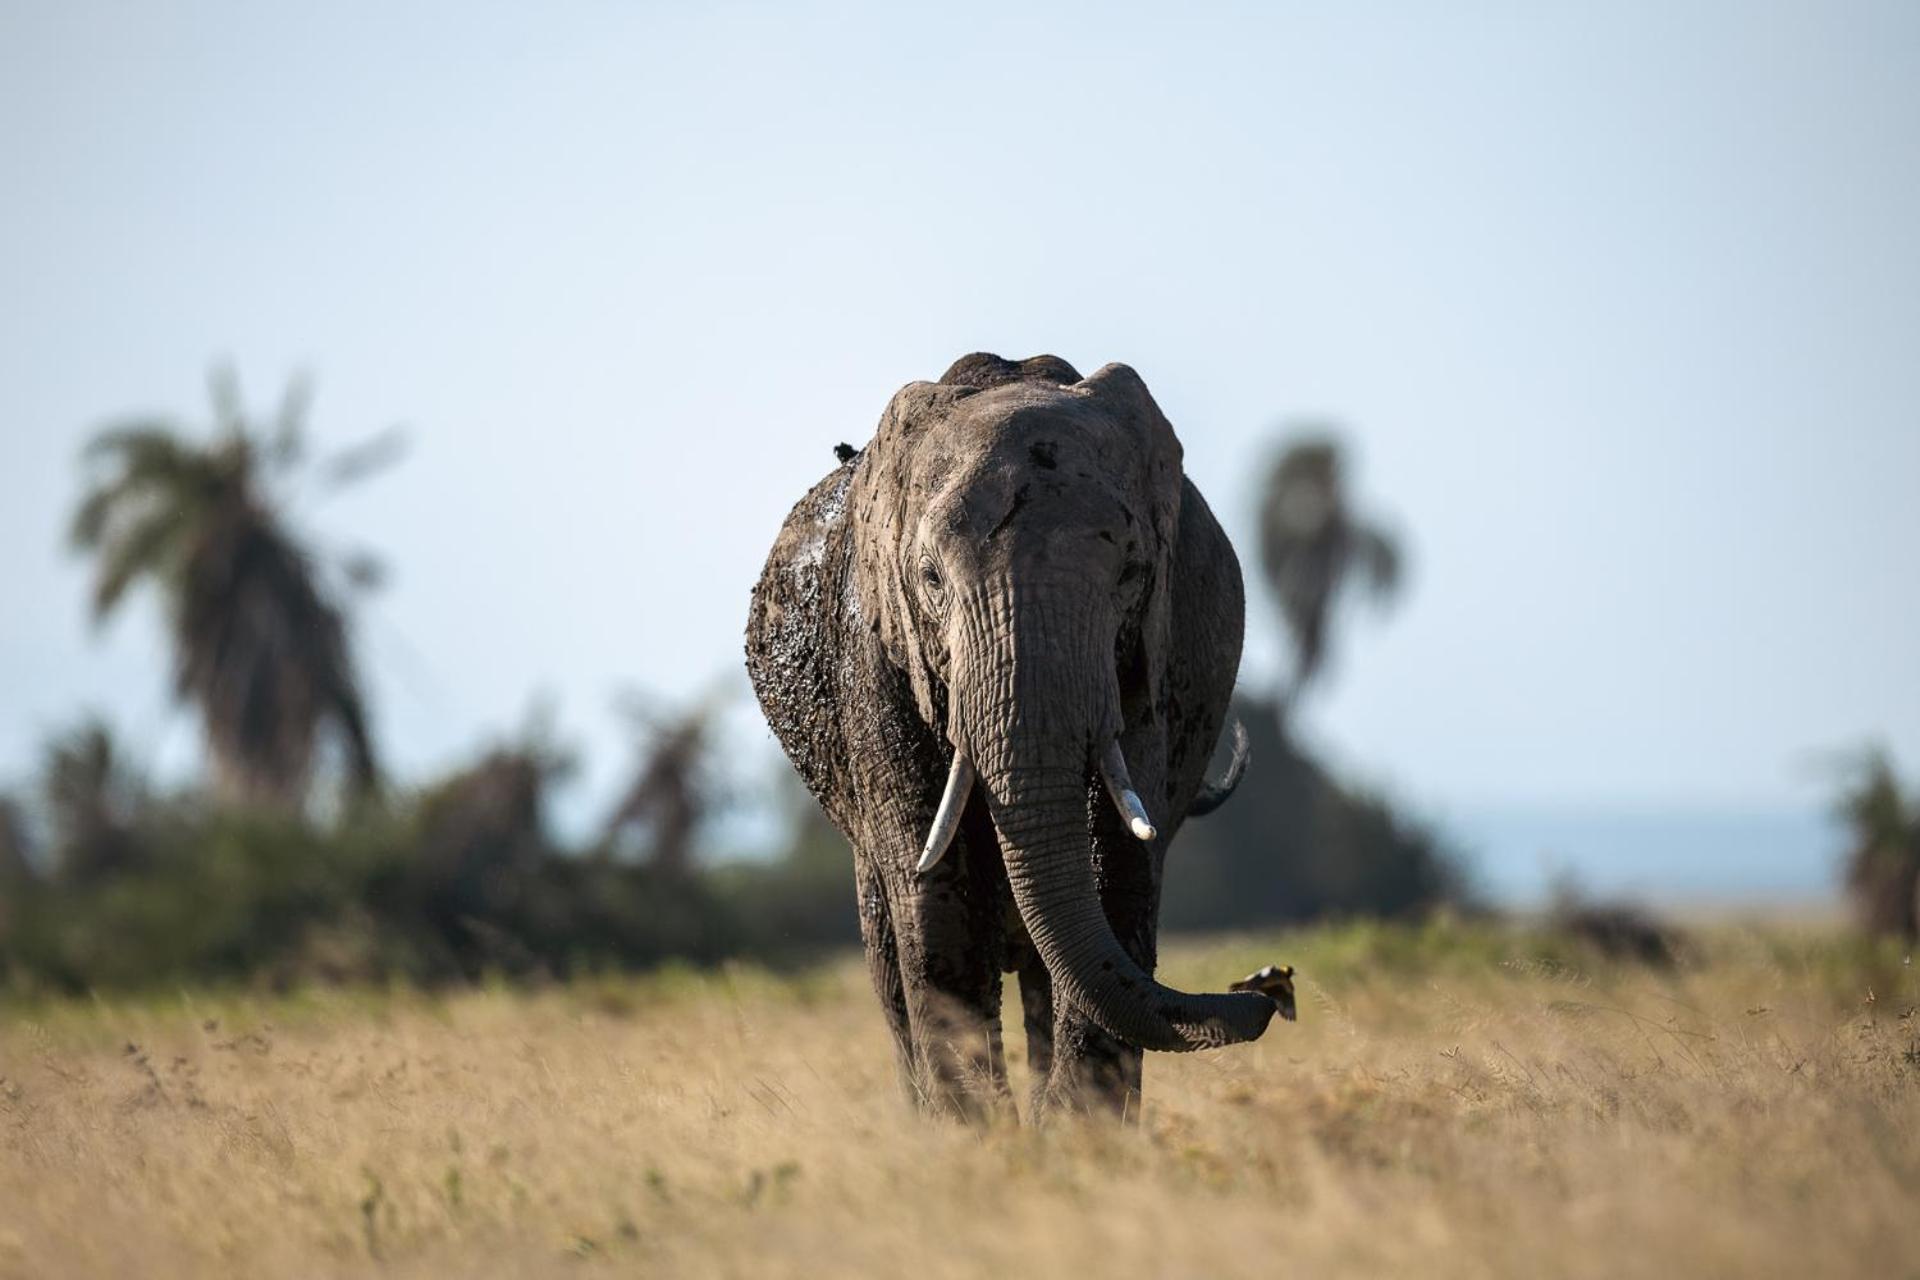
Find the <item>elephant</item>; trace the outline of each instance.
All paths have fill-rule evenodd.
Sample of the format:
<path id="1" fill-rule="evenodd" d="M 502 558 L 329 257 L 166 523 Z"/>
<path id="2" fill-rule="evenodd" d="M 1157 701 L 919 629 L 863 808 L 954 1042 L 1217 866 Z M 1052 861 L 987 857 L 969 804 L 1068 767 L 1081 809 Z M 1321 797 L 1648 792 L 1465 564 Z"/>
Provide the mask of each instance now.
<path id="1" fill-rule="evenodd" d="M 1015 361 L 979 352 L 957 360 L 937 382 L 914 381 L 895 394 L 865 448 L 839 447 L 839 464 L 790 511 L 752 594 L 746 641 L 748 672 L 769 725 L 800 776 L 852 847 L 862 941 L 910 1098 L 931 1111 L 984 1119 L 1012 1106 L 1000 1025 L 1003 973 L 1017 974 L 1036 1116 L 1057 1110 L 1137 1116 L 1144 1050 L 1197 1050 L 1257 1039 L 1283 1004 L 1260 984 L 1224 994 L 1184 994 L 1153 980 L 1165 852 L 1186 815 L 1219 803 L 1244 765 L 1244 734 L 1226 783 L 1208 783 L 1204 773 L 1226 720 L 1243 638 L 1244 592 L 1236 554 L 1182 464 L 1182 446 L 1142 380 L 1128 365 L 1110 363 L 1088 378 L 1051 354 Z"/>

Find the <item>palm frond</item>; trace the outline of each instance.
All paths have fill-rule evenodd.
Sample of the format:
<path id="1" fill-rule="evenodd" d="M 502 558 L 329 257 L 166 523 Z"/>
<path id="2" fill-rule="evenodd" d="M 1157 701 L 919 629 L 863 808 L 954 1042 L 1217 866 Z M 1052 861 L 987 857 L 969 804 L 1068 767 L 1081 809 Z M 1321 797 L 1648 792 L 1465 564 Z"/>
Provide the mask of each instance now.
<path id="1" fill-rule="evenodd" d="M 89 550 L 98 546 L 121 498 L 118 488 L 114 486 L 102 486 L 89 491 L 76 511 L 69 525 L 69 543 L 75 550 Z"/>
<path id="2" fill-rule="evenodd" d="M 282 474 L 298 468 L 306 454 L 305 421 L 312 397 L 312 381 L 304 375 L 297 375 L 289 380 L 274 420 L 273 433 L 265 451 L 266 460 L 273 469 Z"/>
<path id="3" fill-rule="evenodd" d="M 115 610 L 129 588 L 142 577 L 154 572 L 159 566 L 158 543 L 154 541 L 125 540 L 118 542 L 109 550 L 103 552 L 97 560 L 90 612 L 95 624 L 104 622 Z"/>
<path id="4" fill-rule="evenodd" d="M 1371 595 L 1381 601 L 1392 600 L 1401 585 L 1404 565 L 1398 542 L 1389 534 L 1372 526 L 1359 526 L 1352 530 L 1353 559 L 1360 571 L 1362 583 Z"/>
<path id="5" fill-rule="evenodd" d="M 107 529 L 93 543 L 96 555 L 91 611 L 95 622 L 104 621 L 115 609 L 127 590 L 144 576 L 165 586 L 181 569 L 195 524 L 196 508 L 188 505 L 149 501 L 135 506 L 132 500 L 124 499 Z"/>
<path id="6" fill-rule="evenodd" d="M 112 462 L 121 477 L 145 483 L 176 483 L 205 475 L 210 469 L 210 456 L 207 450 L 189 445 L 179 437 L 177 425 L 166 419 L 133 419 L 109 425 L 96 433 L 83 450 L 83 459 L 94 466 Z"/>
<path id="7" fill-rule="evenodd" d="M 223 361 L 211 367 L 208 376 L 208 388 L 209 400 L 214 412 L 214 429 L 217 437 L 244 438 L 248 433 L 248 425 L 245 414 L 243 392 L 237 372 L 230 362 Z"/>
<path id="8" fill-rule="evenodd" d="M 395 464 L 403 458 L 408 447 L 408 439 L 404 428 L 394 426 L 381 431 L 369 439 L 336 454 L 325 463 L 321 471 L 321 484 L 328 490 L 340 489 L 362 481 Z"/>

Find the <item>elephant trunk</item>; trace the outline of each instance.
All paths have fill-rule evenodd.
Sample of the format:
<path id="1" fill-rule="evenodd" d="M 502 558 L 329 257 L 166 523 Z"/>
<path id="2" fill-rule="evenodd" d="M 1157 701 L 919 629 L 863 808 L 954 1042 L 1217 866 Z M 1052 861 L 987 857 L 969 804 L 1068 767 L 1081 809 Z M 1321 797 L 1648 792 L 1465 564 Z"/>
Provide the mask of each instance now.
<path id="1" fill-rule="evenodd" d="M 949 733 L 956 751 L 973 761 L 990 810 L 1017 910 L 1058 991 L 1117 1038 L 1146 1050 L 1185 1051 L 1256 1039 L 1265 1030 L 1276 1006 L 1258 994 L 1187 994 L 1162 986 L 1147 975 L 1117 940 L 1098 894 L 1092 865 L 1089 798 L 1093 761 L 1104 755 L 1121 728 L 1110 610 L 1080 587 L 1057 583 L 1016 587 L 965 613 L 961 620 Z"/>

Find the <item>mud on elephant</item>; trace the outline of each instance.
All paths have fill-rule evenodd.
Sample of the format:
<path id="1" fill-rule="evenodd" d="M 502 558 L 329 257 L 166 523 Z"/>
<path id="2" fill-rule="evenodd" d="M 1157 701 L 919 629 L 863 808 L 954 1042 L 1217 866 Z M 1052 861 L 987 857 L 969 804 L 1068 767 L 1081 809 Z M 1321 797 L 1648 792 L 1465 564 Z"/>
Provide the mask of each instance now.
<path id="1" fill-rule="evenodd" d="M 1138 375 L 1115 363 L 1086 378 L 1051 355 L 1015 362 L 979 353 L 960 359 L 937 383 L 913 382 L 893 397 L 871 442 L 816 485 L 788 516 L 754 592 L 747 634 L 747 665 L 767 719 L 800 774 L 853 847 L 860 918 L 869 962 L 911 1096 L 930 1108 L 978 1117 L 1009 1103 L 999 1018 L 1003 972 L 1018 973 L 1037 1106 L 1125 1111 L 1138 1101 L 1143 1050 L 1190 1050 L 1256 1039 L 1279 1007 L 1264 993 L 1186 994 L 1155 983 L 1157 915 L 1166 849 L 1187 813 L 1219 801 L 1202 776 L 1224 722 L 1242 643 L 1243 591 L 1236 555 L 1184 470 L 1180 443 Z"/>

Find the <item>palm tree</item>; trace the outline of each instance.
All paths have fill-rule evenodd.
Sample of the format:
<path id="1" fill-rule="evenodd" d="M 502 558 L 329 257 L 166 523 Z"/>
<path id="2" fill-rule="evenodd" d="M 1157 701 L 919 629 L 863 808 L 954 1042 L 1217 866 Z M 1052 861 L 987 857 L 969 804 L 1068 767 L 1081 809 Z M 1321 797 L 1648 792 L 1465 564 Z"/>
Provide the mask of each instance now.
<path id="1" fill-rule="evenodd" d="M 171 420 L 143 419 L 108 426 L 91 442 L 83 455 L 95 474 L 70 530 L 74 547 L 95 557 L 92 611 L 97 623 L 107 618 L 137 581 L 152 581 L 166 601 L 172 633 L 175 695 L 200 712 L 218 785 L 229 800 L 293 806 L 305 796 L 323 733 L 338 741 L 352 785 L 360 791 L 374 786 L 378 772 L 359 680 L 352 661 L 343 614 L 316 558 L 288 527 L 278 486 L 303 462 L 307 387 L 296 379 L 285 393 L 270 435 L 250 428 L 231 372 L 217 370 L 210 383 L 216 424 L 211 442 L 195 443 Z M 333 460 L 321 477 L 332 488 L 351 481 L 392 459 L 398 439 L 391 432 Z M 379 578 L 378 563 L 363 555 L 343 562 L 344 589 L 371 587 Z"/>
<path id="2" fill-rule="evenodd" d="M 1850 780 L 1837 799 L 1836 810 L 1850 829 L 1852 846 L 1847 855 L 1846 884 L 1862 926 L 1871 933 L 1895 935 L 1910 940 L 1920 937 L 1920 811 L 1908 804 L 1885 750 L 1871 747 L 1853 761 Z"/>
<path id="3" fill-rule="evenodd" d="M 1340 595 L 1357 582 L 1378 600 L 1391 600 L 1401 582 L 1400 550 L 1390 534 L 1354 514 L 1345 488 L 1340 445 L 1331 436 L 1313 431 L 1297 438 L 1280 453 L 1267 478 L 1260 505 L 1262 566 L 1292 644 L 1293 664 L 1277 698 L 1277 713 L 1283 724 L 1301 691 L 1322 671 L 1326 659 L 1330 618 Z"/>

